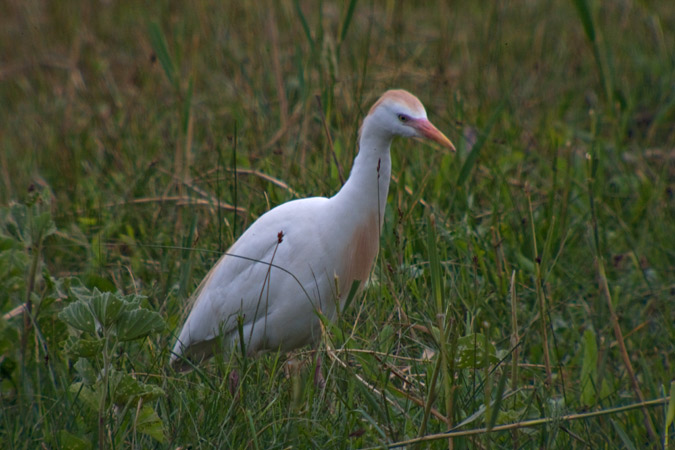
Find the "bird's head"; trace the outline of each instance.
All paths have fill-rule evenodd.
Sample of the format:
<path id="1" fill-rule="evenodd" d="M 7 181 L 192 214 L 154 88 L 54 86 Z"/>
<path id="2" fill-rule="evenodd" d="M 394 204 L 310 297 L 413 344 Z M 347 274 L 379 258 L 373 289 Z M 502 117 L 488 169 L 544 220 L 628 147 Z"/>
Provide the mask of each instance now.
<path id="1" fill-rule="evenodd" d="M 423 138 L 434 141 L 445 147 L 455 151 L 455 147 L 450 140 L 429 121 L 424 107 L 418 98 L 404 90 L 389 90 L 383 94 L 377 102 L 372 106 L 366 119 L 369 123 L 387 133 L 396 136 Z"/>

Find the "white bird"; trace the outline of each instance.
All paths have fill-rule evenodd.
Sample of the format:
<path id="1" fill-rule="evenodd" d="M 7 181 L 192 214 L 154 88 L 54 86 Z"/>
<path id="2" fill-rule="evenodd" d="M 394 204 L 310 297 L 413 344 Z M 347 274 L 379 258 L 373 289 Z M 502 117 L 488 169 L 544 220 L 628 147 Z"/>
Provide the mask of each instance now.
<path id="1" fill-rule="evenodd" d="M 428 138 L 454 151 L 452 142 L 431 123 L 421 102 L 413 95 L 403 90 L 389 90 L 372 106 L 360 129 L 358 151 L 349 178 L 337 194 L 330 198 L 318 197 L 293 200 L 271 209 L 252 224 L 220 259 L 203 280 L 194 295 L 191 309 L 173 349 L 171 364 L 189 358 L 198 361 L 218 351 L 229 351 L 243 336 L 246 353 L 250 356 L 267 351 L 287 351 L 317 342 L 322 332 L 317 311 L 331 319 L 335 318 L 337 305 L 343 305 L 354 282 L 360 282 L 360 289 L 365 284 L 377 256 L 391 173 L 390 145 L 394 136 Z"/>

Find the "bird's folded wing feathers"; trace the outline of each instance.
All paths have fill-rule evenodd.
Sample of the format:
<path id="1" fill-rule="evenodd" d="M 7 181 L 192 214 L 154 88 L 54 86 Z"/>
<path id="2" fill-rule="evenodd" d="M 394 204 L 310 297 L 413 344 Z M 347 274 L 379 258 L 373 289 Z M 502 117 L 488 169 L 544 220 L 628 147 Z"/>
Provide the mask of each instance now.
<path id="1" fill-rule="evenodd" d="M 272 266 L 279 267 L 293 276 L 292 269 L 300 265 L 308 266 L 309 262 L 294 257 L 298 244 L 311 246 L 315 239 L 313 222 L 303 215 L 304 205 L 311 203 L 323 203 L 326 199 L 313 198 L 299 200 L 281 205 L 260 217 L 220 259 L 202 281 L 192 297 L 189 315 L 174 348 L 174 355 L 189 353 L 190 347 L 206 341 L 210 341 L 221 335 L 227 335 L 237 329 L 238 317 L 242 317 L 244 325 L 265 315 L 275 308 L 275 298 L 269 298 L 265 291 L 266 281 Z M 288 235 L 295 237 L 295 246 L 289 248 L 290 242 L 284 242 Z"/>
<path id="2" fill-rule="evenodd" d="M 186 349 L 199 342 L 212 340 L 219 335 L 225 335 L 237 328 L 237 317 L 242 316 L 245 321 L 251 320 L 255 314 L 257 302 L 250 301 L 255 284 L 258 290 L 263 291 L 265 274 L 269 269 L 269 264 L 276 242 L 255 250 L 262 250 L 255 252 L 249 252 L 246 256 L 237 254 L 235 246 L 228 251 L 218 262 L 201 283 L 194 295 L 190 314 L 184 325 L 179 338 L 181 345 L 180 350 Z"/>

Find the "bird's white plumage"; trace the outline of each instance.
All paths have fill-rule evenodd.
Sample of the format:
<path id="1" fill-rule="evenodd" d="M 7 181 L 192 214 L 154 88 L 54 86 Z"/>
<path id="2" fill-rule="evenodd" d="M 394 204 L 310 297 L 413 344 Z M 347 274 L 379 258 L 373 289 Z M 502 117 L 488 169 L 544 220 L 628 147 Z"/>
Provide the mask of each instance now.
<path id="1" fill-rule="evenodd" d="M 248 354 L 254 354 L 270 350 L 289 350 L 316 342 L 321 334 L 317 310 L 329 318 L 334 317 L 338 302 L 344 302 L 354 281 L 365 283 L 376 257 L 389 184 L 391 165 L 389 151 L 391 140 L 395 135 L 426 137 L 452 148 L 451 142 L 428 122 L 424 108 L 417 98 L 405 91 L 395 90 L 387 92 L 373 105 L 361 128 L 358 153 L 349 178 L 340 191 L 331 198 L 314 197 L 287 202 L 267 212 L 251 225 L 216 264 L 195 293 L 192 307 L 173 349 L 172 362 L 184 355 L 198 359 L 209 356 L 217 349 L 217 343 L 223 344 L 225 350 L 239 339 L 239 320 L 242 325 L 244 341 Z"/>

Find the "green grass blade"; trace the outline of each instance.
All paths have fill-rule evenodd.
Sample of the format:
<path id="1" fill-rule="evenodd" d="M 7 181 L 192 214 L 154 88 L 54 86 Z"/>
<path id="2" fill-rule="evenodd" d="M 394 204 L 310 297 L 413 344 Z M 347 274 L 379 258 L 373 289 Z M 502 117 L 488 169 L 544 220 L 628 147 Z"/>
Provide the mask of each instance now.
<path id="1" fill-rule="evenodd" d="M 668 448 L 669 442 L 669 428 L 673 423 L 675 419 L 675 381 L 672 381 L 670 387 L 670 399 L 668 405 L 664 429 L 664 436 L 665 434 L 664 443 L 664 448 Z"/>
<path id="2" fill-rule="evenodd" d="M 151 22 L 148 27 L 148 31 L 151 44 L 156 56 L 160 63 L 169 82 L 174 86 L 176 86 L 175 65 L 170 55 L 165 37 L 158 23 L 156 22 Z"/>
<path id="3" fill-rule="evenodd" d="M 484 146 L 488 139 L 492 129 L 505 106 L 505 102 L 501 102 L 489 119 L 483 131 L 467 156 L 461 169 L 455 186 L 462 186 L 468 178 L 479 156 L 481 150 Z"/>
<path id="4" fill-rule="evenodd" d="M 343 311 L 348 309 L 353 300 L 357 294 L 358 293 L 361 282 L 357 280 L 356 280 L 354 281 L 353 281 L 343 307 L 342 308 Z"/>
<path id="5" fill-rule="evenodd" d="M 601 83 L 608 100 L 613 99 L 613 85 L 612 81 L 606 74 L 607 69 L 601 56 L 599 41 L 597 38 L 597 33 L 590 7 L 587 0 L 572 0 L 587 37 L 591 45 Z"/>
<path id="6" fill-rule="evenodd" d="M 302 10 L 300 5 L 299 0 L 294 0 L 294 6 L 299 19 L 308 42 L 309 43 L 311 52 L 314 53 L 314 48 L 315 46 L 311 31 L 305 16 Z"/>
<path id="7" fill-rule="evenodd" d="M 186 298 L 188 293 L 188 289 L 191 284 L 190 282 L 192 277 L 193 266 L 194 260 L 193 255 L 195 253 L 191 251 L 191 249 L 194 238 L 196 232 L 198 215 L 192 215 L 192 218 L 189 229 L 183 240 L 183 249 L 182 253 L 183 259 L 180 270 L 180 288 L 179 293 L 182 298 Z"/>
<path id="8" fill-rule="evenodd" d="M 596 336 L 593 330 L 589 328 L 585 330 L 583 337 L 583 356 L 581 374 L 581 397 L 583 404 L 590 406 L 595 404 L 596 400 L 596 389 L 595 384 L 596 380 L 597 354 L 597 349 Z"/>
<path id="9" fill-rule="evenodd" d="M 634 3 L 575 0 L 518 8 L 483 1 L 461 9 L 442 1 L 420 3 L 345 1 L 165 3 L 93 10 L 96 20 L 86 20 L 86 0 L 40 10 L 39 27 L 23 26 L 25 11 L 15 8 L 0 18 L 0 44 L 7 61 L 0 68 L 0 410 L 1 448 L 104 446 L 113 447 L 317 448 L 385 446 L 416 437 L 423 448 L 505 447 L 672 448 L 675 443 L 675 398 L 671 398 L 675 302 L 670 301 L 674 261 L 673 164 L 675 102 L 671 37 L 675 2 Z M 366 286 L 334 285 L 345 305 L 329 318 L 312 315 L 325 384 L 319 387 L 311 348 L 247 356 L 245 316 L 233 311 L 211 361 L 183 359 L 175 372 L 166 363 L 192 301 L 187 296 L 234 240 L 266 211 L 293 198 L 332 196 L 339 188 L 336 158 L 347 172 L 357 153 L 361 122 L 378 95 L 390 88 L 405 88 L 420 99 L 444 131 L 462 136 L 459 155 L 433 155 L 412 142 L 398 140 L 391 153 L 393 175 L 379 241 L 378 266 Z M 147 313 L 97 308 L 116 345 L 95 338 L 97 319 L 78 302 L 85 287 L 146 296 L 139 304 L 157 313 L 167 325 L 164 331 Z M 115 387 L 129 376 L 160 387 L 169 395 L 112 406 L 127 394 Z M 279 268 L 257 290 L 295 276 Z M 284 362 L 295 355 L 299 374 L 289 381 Z M 268 27 L 277 31 L 275 49 L 260 38 Z M 638 387 L 648 400 L 621 407 Z M 304 317 L 292 316 L 279 330 L 292 332 Z M 322 128 L 322 111 L 333 141 L 333 153 Z M 315 279 L 337 280 L 330 266 Z M 502 101 L 505 105 L 491 128 L 485 127 Z M 429 236 L 425 224 L 433 211 L 437 223 Z M 549 353 L 551 384 L 547 384 L 544 348 Z M 235 291 L 232 281 L 221 286 L 223 297 Z M 101 375 L 104 349 L 108 377 Z M 325 242 L 333 250 L 335 232 Z M 507 369 L 504 393 L 499 382 Z M 333 225 L 356 212 L 348 210 Z M 525 35 L 522 24 L 535 24 Z"/>
<path id="10" fill-rule="evenodd" d="M 506 385 L 508 370 L 503 370 L 501 375 L 499 381 L 494 403 L 492 407 L 490 419 L 488 425 L 488 430 L 491 430 L 495 425 L 497 421 L 502 401 L 504 396 L 504 392 Z"/>
<path id="11" fill-rule="evenodd" d="M 356 6 L 357 0 L 351 0 L 349 4 L 345 18 L 342 27 L 340 35 L 340 39 L 338 45 L 339 47 L 345 39 L 353 16 L 354 11 Z"/>
<path id="12" fill-rule="evenodd" d="M 436 303 L 437 314 L 443 314 L 444 310 L 442 302 L 441 281 L 441 267 L 437 250 L 435 227 L 435 220 L 433 216 L 430 216 L 427 222 L 427 227 L 428 231 L 427 238 L 427 242 L 429 258 L 429 263 L 432 286 L 433 297 Z"/>
<path id="13" fill-rule="evenodd" d="M 436 312 L 437 324 L 439 331 L 439 346 L 441 365 L 441 380 L 444 394 L 446 419 L 451 425 L 452 409 L 452 390 L 453 380 L 449 369 L 450 357 L 449 352 L 446 326 L 448 322 L 446 315 L 448 314 L 443 301 L 443 294 L 442 273 L 436 240 L 436 229 L 435 218 L 432 214 L 428 219 L 427 224 L 428 235 L 427 240 L 432 289 L 432 293 L 436 304 Z"/>
<path id="14" fill-rule="evenodd" d="M 588 2 L 585 0 L 571 0 L 576 9 L 583 26 L 585 33 L 587 37 L 591 43 L 595 43 L 596 39 L 595 29 L 593 21 Z"/>
<path id="15" fill-rule="evenodd" d="M 631 450 L 637 450 L 637 448 L 631 440 L 628 435 L 616 420 L 610 418 L 610 422 L 611 422 L 614 429 L 624 445 L 626 449 Z"/>
<path id="16" fill-rule="evenodd" d="M 188 131 L 191 114 L 192 101 L 194 82 L 192 76 L 189 80 L 188 88 L 183 106 L 182 123 L 182 128 L 184 136 L 188 137 Z M 190 142 L 185 144 L 189 147 Z"/>
<path id="17" fill-rule="evenodd" d="M 256 429 L 255 421 L 252 415 L 250 410 L 246 410 L 246 417 L 248 421 L 249 428 L 251 435 L 251 439 L 253 443 L 255 449 L 261 449 L 260 444 L 258 440 L 258 433 Z"/>

